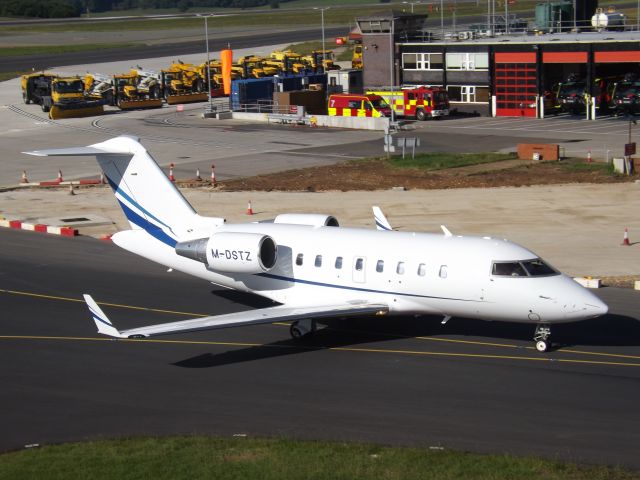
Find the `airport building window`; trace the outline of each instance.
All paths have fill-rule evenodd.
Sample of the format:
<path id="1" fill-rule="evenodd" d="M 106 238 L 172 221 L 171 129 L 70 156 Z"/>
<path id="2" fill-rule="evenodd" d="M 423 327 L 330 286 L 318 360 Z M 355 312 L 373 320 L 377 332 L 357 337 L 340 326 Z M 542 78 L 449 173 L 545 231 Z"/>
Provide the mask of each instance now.
<path id="1" fill-rule="evenodd" d="M 420 263 L 418 266 L 417 274 L 420 276 L 425 276 L 426 272 L 426 266 L 424 263 Z"/>
<path id="2" fill-rule="evenodd" d="M 376 266 L 376 272 L 382 273 L 384 269 L 384 260 L 378 260 Z"/>
<path id="3" fill-rule="evenodd" d="M 343 257 L 339 256 L 337 256 L 335 262 L 335 268 L 338 269 L 342 269 L 343 259 Z"/>
<path id="4" fill-rule="evenodd" d="M 439 273 L 439 277 L 445 279 L 443 278 L 447 278 L 447 267 L 446 265 L 442 265 L 440 268 Z"/>
<path id="5" fill-rule="evenodd" d="M 488 57 L 488 53 L 446 53 L 446 65 L 447 70 L 484 71 L 488 70 L 489 64 Z"/>
<path id="6" fill-rule="evenodd" d="M 362 271 L 363 269 L 364 263 L 364 259 L 362 258 L 357 258 L 355 264 L 355 269 L 358 271 Z"/>
<path id="7" fill-rule="evenodd" d="M 322 265 L 322 255 L 316 255 L 314 265 L 315 263 L 315 267 L 321 267 Z"/>
<path id="8" fill-rule="evenodd" d="M 398 262 L 396 270 L 396 273 L 401 275 L 405 273 L 405 263 L 403 262 Z"/>
<path id="9" fill-rule="evenodd" d="M 473 86 L 459 86 L 451 85 L 447 87 L 448 96 L 451 102 L 474 103 L 485 103 L 489 101 L 489 87 Z"/>
<path id="10" fill-rule="evenodd" d="M 303 254 L 301 253 L 299 253 L 296 258 L 296 265 L 300 266 L 303 265 Z"/>
<path id="11" fill-rule="evenodd" d="M 403 61 L 403 69 L 408 70 L 443 70 L 443 53 L 404 53 L 402 57 Z"/>

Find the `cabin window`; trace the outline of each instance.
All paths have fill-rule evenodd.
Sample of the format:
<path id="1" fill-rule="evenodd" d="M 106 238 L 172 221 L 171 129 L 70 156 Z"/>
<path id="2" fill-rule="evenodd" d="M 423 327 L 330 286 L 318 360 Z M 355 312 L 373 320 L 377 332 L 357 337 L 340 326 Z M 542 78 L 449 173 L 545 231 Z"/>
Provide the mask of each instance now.
<path id="1" fill-rule="evenodd" d="M 376 272 L 382 273 L 384 269 L 384 260 L 378 260 L 376 266 Z"/>
<path id="2" fill-rule="evenodd" d="M 355 269 L 358 271 L 362 271 L 363 270 L 364 260 L 363 258 L 357 258 L 356 261 L 355 265 Z"/>
<path id="3" fill-rule="evenodd" d="M 401 275 L 405 273 L 405 263 L 403 262 L 398 262 L 396 270 L 396 273 Z"/>
<path id="4" fill-rule="evenodd" d="M 447 278 L 447 267 L 446 265 L 442 265 L 439 270 L 439 277 L 444 279 Z"/>
<path id="5" fill-rule="evenodd" d="M 420 276 L 425 276 L 426 272 L 426 266 L 424 263 L 420 263 L 418 266 L 417 274 Z"/>
<path id="6" fill-rule="evenodd" d="M 316 268 L 317 267 L 321 267 L 322 265 L 322 255 L 316 255 L 314 264 Z"/>
<path id="7" fill-rule="evenodd" d="M 299 253 L 296 258 L 296 265 L 300 266 L 303 265 L 303 254 L 301 253 Z"/>
<path id="8" fill-rule="evenodd" d="M 338 269 L 342 269 L 343 259 L 341 256 L 337 256 L 335 262 L 335 268 Z"/>

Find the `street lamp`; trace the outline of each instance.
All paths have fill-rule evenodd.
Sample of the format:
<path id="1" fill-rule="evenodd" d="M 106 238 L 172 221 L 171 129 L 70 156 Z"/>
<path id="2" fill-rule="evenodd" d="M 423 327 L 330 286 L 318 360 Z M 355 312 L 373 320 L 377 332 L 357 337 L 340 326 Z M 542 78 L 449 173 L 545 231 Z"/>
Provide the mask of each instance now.
<path id="1" fill-rule="evenodd" d="M 209 113 L 213 112 L 212 111 L 211 82 L 210 59 L 209 43 L 208 34 L 208 18 L 214 16 L 213 14 L 197 14 L 198 17 L 204 18 L 205 32 L 205 37 L 207 60 L 207 87 L 208 93 Z"/>
<path id="2" fill-rule="evenodd" d="M 326 53 L 325 46 L 325 39 L 324 16 L 324 11 L 329 9 L 331 7 L 315 7 L 312 9 L 321 11 L 321 19 L 322 41 L 322 70 L 324 74 L 325 68 L 325 57 Z"/>
<path id="3" fill-rule="evenodd" d="M 419 4 L 421 4 L 421 1 L 404 1 L 401 3 L 406 4 L 410 4 L 411 6 L 411 12 L 413 15 L 414 11 L 414 5 Z"/>

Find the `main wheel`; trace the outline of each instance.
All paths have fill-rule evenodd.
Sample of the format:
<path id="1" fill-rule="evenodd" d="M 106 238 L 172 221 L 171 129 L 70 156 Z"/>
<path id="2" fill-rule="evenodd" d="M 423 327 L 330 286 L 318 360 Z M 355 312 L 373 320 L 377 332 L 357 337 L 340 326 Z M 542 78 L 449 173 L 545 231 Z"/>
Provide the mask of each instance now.
<path id="1" fill-rule="evenodd" d="M 549 348 L 549 344 L 548 341 L 542 340 L 540 340 L 535 343 L 536 350 L 542 353 L 546 352 Z"/>
<path id="2" fill-rule="evenodd" d="M 420 109 L 416 111 L 416 118 L 418 121 L 422 121 L 426 120 L 427 116 L 424 110 L 422 109 Z"/>
<path id="3" fill-rule="evenodd" d="M 304 335 L 303 331 L 300 328 L 297 324 L 292 324 L 290 328 L 290 333 L 291 337 L 295 339 L 299 339 L 303 337 Z"/>

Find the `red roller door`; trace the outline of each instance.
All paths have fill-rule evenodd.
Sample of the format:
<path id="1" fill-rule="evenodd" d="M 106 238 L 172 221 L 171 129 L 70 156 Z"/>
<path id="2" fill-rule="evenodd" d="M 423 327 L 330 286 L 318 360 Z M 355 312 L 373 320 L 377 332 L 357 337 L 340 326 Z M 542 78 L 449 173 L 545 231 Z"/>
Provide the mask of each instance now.
<path id="1" fill-rule="evenodd" d="M 536 66 L 536 54 L 532 52 L 503 52 L 495 54 L 495 61 L 494 74 L 496 93 L 496 116 L 517 116 L 536 117 L 536 97 L 537 93 L 536 84 L 537 75 Z"/>

